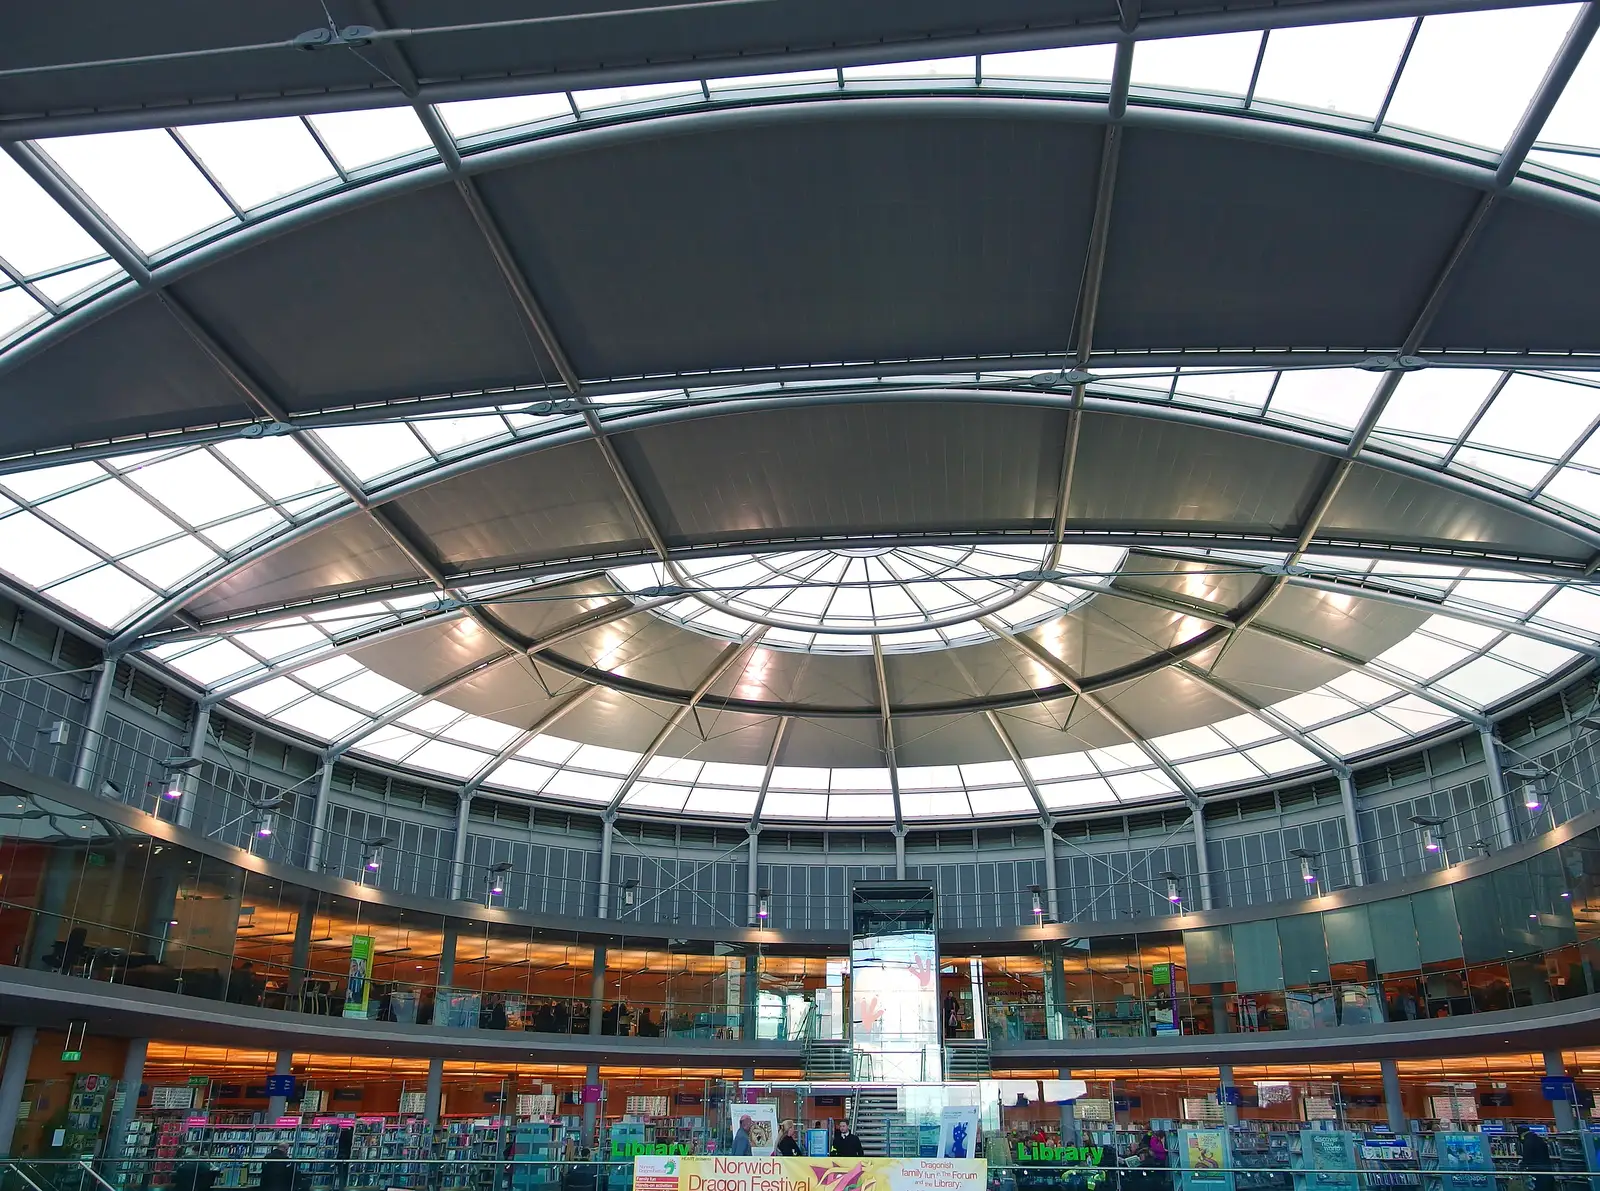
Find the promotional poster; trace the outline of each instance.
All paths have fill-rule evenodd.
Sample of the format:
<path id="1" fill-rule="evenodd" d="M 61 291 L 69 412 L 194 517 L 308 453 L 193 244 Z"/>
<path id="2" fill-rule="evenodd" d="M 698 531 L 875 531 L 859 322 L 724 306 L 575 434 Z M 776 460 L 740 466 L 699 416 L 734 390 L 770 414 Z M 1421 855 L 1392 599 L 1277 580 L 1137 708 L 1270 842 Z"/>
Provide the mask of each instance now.
<path id="1" fill-rule="evenodd" d="M 369 1013 L 370 983 L 370 972 L 374 948 L 374 937 L 366 935 L 352 936 L 349 975 L 343 1010 L 344 1018 L 367 1018 Z"/>
<path id="2" fill-rule="evenodd" d="M 716 1156 L 639 1156 L 634 1161 L 634 1191 L 984 1191 L 987 1181 L 987 1162 L 981 1159 L 785 1158 L 739 1158 Z"/>
<path id="3" fill-rule="evenodd" d="M 979 1119 L 979 1107 L 975 1106 L 945 1106 L 941 1111 L 937 1158 L 968 1159 L 974 1156 L 977 1148 Z"/>
<path id="4" fill-rule="evenodd" d="M 750 1130 L 752 1157 L 770 1157 L 775 1151 L 778 1135 L 777 1107 L 771 1103 L 733 1104 L 730 1109 L 732 1131 L 736 1133 L 740 1126 L 741 1117 L 749 1116 L 751 1120 Z"/>

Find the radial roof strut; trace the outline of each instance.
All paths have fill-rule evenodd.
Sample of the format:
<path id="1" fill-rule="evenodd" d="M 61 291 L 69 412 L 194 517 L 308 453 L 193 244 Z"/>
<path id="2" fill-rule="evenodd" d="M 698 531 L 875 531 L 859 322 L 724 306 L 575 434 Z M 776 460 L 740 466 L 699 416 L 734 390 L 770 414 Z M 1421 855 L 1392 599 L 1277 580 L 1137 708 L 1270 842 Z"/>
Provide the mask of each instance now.
<path id="1" fill-rule="evenodd" d="M 880 636 L 875 634 L 871 637 L 875 693 L 877 697 L 882 752 L 888 773 L 893 805 L 895 829 L 903 828 L 903 822 L 893 720 Z"/>
<path id="2" fill-rule="evenodd" d="M 779 718 L 767 756 L 755 806 L 748 825 L 750 830 L 759 830 L 766 798 L 790 722 L 790 717 L 784 716 Z"/>
<path id="3" fill-rule="evenodd" d="M 517 652 L 507 650 L 476 662 L 439 682 L 396 703 L 381 713 L 332 742 L 326 750 L 326 755 L 331 758 L 340 756 L 366 739 L 428 703 L 520 656 Z"/>
<path id="4" fill-rule="evenodd" d="M 608 814 L 614 814 L 626 796 L 664 745 L 715 683 L 732 667 L 751 653 L 759 643 L 767 629 L 759 626 L 740 642 L 730 644 L 723 650 L 687 700 L 675 706 L 672 713 L 630 770 L 605 809 Z"/>
<path id="5" fill-rule="evenodd" d="M 1181 662 L 1176 665 L 1177 670 L 1210 690 L 1243 712 L 1263 722 L 1325 762 L 1336 774 L 1345 775 L 1351 771 L 1342 757 L 1278 712 L 1259 704 L 1205 670 L 1188 662 Z"/>
<path id="6" fill-rule="evenodd" d="M 1502 154 L 1491 187 L 1483 193 L 1457 237 L 1395 357 L 1391 361 L 1343 451 L 1317 489 L 1297 535 L 1295 549 L 1286 561 L 1286 567 L 1295 567 L 1311 545 L 1410 365 L 1407 361 L 1419 351 L 1462 272 L 1461 267 L 1480 238 L 1504 189 L 1515 179 L 1539 132 L 1600 26 L 1600 5 L 1592 1 L 1583 7 Z M 1252 607 L 1245 612 L 1213 661 L 1213 667 L 1221 661 L 1238 631 L 1249 626 L 1285 587 L 1288 572 L 1276 576 Z"/>
<path id="7" fill-rule="evenodd" d="M 462 794 L 470 797 L 487 781 L 500 766 L 519 752 L 538 736 L 547 731 L 562 718 L 592 696 L 600 688 L 587 684 L 566 695 L 540 715 L 538 719 L 509 742 L 491 759 L 474 772 L 462 787 Z"/>
<path id="8" fill-rule="evenodd" d="M 1009 641 L 1060 681 L 1145 755 L 1148 760 L 1164 773 L 1191 806 L 1198 807 L 1202 803 L 1194 788 L 1165 757 L 1112 708 L 1095 694 L 1084 689 L 1079 679 L 1061 660 L 1026 637 L 1014 633 L 1003 625 L 985 618 L 985 624 L 993 632 Z"/>

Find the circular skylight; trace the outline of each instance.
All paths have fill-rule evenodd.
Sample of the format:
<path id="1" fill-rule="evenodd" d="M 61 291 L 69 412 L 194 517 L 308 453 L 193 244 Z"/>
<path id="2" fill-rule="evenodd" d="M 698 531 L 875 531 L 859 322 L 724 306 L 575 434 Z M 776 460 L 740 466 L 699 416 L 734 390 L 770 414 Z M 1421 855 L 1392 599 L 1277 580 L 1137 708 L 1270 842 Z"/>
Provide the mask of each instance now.
<path id="1" fill-rule="evenodd" d="M 909 652 L 977 642 L 994 635 L 980 620 L 987 617 L 1009 629 L 1023 629 L 1052 618 L 1085 600 L 1121 567 L 1126 552 L 1120 548 L 1076 547 L 1061 549 L 1045 582 L 1040 574 L 1051 562 L 1049 544 L 815 550 L 678 561 L 674 573 L 659 563 L 612 571 L 620 589 L 645 596 L 660 589 L 686 588 L 685 598 L 656 608 L 655 613 L 695 631 L 736 640 L 765 625 L 764 646 L 830 653 L 871 653 L 875 635 L 885 651 Z"/>

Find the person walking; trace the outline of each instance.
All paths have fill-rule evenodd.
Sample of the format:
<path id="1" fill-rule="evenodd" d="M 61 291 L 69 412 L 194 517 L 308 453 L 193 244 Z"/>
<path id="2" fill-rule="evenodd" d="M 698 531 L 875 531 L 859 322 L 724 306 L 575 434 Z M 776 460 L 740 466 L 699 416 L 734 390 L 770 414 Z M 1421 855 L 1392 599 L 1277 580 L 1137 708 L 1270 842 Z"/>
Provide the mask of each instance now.
<path id="1" fill-rule="evenodd" d="M 1555 1181 L 1552 1173 L 1555 1169 L 1549 1145 L 1543 1136 L 1523 1125 L 1518 1127 L 1518 1133 L 1521 1169 L 1532 1174 L 1531 1191 L 1555 1191 Z"/>

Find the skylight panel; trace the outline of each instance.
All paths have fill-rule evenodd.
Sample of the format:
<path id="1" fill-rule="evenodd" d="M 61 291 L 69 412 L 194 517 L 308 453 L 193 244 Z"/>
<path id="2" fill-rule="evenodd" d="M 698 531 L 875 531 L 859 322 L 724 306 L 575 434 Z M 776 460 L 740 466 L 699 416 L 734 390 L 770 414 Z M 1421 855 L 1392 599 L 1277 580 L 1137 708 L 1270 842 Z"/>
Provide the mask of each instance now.
<path id="1" fill-rule="evenodd" d="M 1536 680 L 1534 675 L 1499 658 L 1484 656 L 1439 679 L 1436 686 L 1478 707 L 1487 707 L 1523 688 Z"/>
<path id="2" fill-rule="evenodd" d="M 1454 595 L 1499 610 L 1514 613 L 1526 612 L 1548 593 L 1553 585 L 1552 581 L 1530 577 L 1519 577 L 1493 571 L 1473 569 L 1465 573 L 1457 585 Z"/>
<path id="3" fill-rule="evenodd" d="M 171 591 L 185 580 L 214 565 L 218 559 L 216 553 L 199 540 L 191 537 L 182 537 L 125 558 L 125 565 L 164 591 Z"/>
<path id="4" fill-rule="evenodd" d="M 314 431 L 323 441 L 360 480 L 366 482 L 432 458 L 427 450 L 405 424 L 389 423 L 342 427 L 327 427 Z"/>
<path id="5" fill-rule="evenodd" d="M 1096 777 L 1072 781 L 1044 784 L 1039 787 L 1041 799 L 1049 809 L 1111 804 L 1116 801 L 1116 796 L 1105 779 Z"/>
<path id="6" fill-rule="evenodd" d="M 956 766 L 901 766 L 897 771 L 899 785 L 902 793 L 912 790 L 964 789 L 960 769 Z"/>
<path id="7" fill-rule="evenodd" d="M 1231 753 L 1216 757 L 1178 764 L 1177 769 L 1190 784 L 1198 788 L 1211 788 L 1258 780 L 1262 777 L 1261 771 L 1242 754 Z"/>
<path id="8" fill-rule="evenodd" d="M 1352 430 L 1366 411 L 1376 388 L 1378 377 L 1374 373 L 1353 369 L 1311 370 L 1285 371 L 1281 374 L 1268 408 L 1269 415 L 1296 417 Z"/>
<path id="9" fill-rule="evenodd" d="M 1327 688 L 1323 687 L 1290 698 L 1274 705 L 1272 710 L 1297 725 L 1308 726 L 1346 715 L 1358 710 L 1357 705 L 1349 699 Z"/>
<path id="10" fill-rule="evenodd" d="M 1456 717 L 1436 705 L 1411 695 L 1406 695 L 1384 706 L 1382 715 L 1414 735 L 1424 734 L 1457 721 Z"/>
<path id="11" fill-rule="evenodd" d="M 1323 764 L 1321 759 L 1296 741 L 1286 739 L 1248 749 L 1246 756 L 1267 774 L 1276 775 Z"/>
<path id="12" fill-rule="evenodd" d="M 565 92 L 463 101 L 435 105 L 437 111 L 452 136 L 458 139 L 546 121 L 573 120 L 573 110 Z"/>
<path id="13" fill-rule="evenodd" d="M 260 667 L 259 663 L 228 640 L 217 640 L 177 657 L 168 659 L 166 664 L 197 683 L 208 688 L 224 680 Z"/>
<path id="14" fill-rule="evenodd" d="M 1537 619 L 1576 629 L 1589 636 L 1600 640 L 1600 594 L 1590 589 L 1571 585 L 1564 587 L 1539 609 Z"/>
<path id="15" fill-rule="evenodd" d="M 901 808 L 903 816 L 909 818 L 967 818 L 975 814 L 964 791 L 925 792 L 907 792 L 903 790 L 901 796 Z"/>
<path id="16" fill-rule="evenodd" d="M 770 790 L 763 806 L 763 817 L 786 819 L 822 819 L 827 817 L 828 805 L 828 796 L 824 794 L 812 794 Z"/>
<path id="17" fill-rule="evenodd" d="M 1567 153 L 1545 150 L 1532 150 L 1528 156 L 1529 163 L 1538 164 L 1579 176 L 1591 180 L 1600 180 L 1600 155 L 1589 153 Z"/>
<path id="18" fill-rule="evenodd" d="M 1229 373 L 1207 372 L 1184 372 L 1177 378 L 1176 391 L 1178 395 L 1195 395 L 1221 401 L 1259 411 L 1265 406 L 1277 375 L 1272 372 L 1241 372 Z"/>
<path id="19" fill-rule="evenodd" d="M 355 751 L 386 760 L 402 762 L 426 741 L 424 737 L 394 726 L 390 726 L 365 738 L 352 747 Z"/>
<path id="20" fill-rule="evenodd" d="M 1495 149 L 1503 148 L 1524 113 L 1577 12 L 1576 4 L 1431 15 L 1425 17 L 1384 122 Z"/>
<path id="21" fill-rule="evenodd" d="M 1254 31 L 1183 38 L 1172 38 L 1140 41 L 1136 44 L 1132 64 L 1131 83 L 1135 86 L 1171 87 L 1241 96 L 1247 92 L 1263 35 Z"/>
<path id="22" fill-rule="evenodd" d="M 774 766 L 770 788 L 794 791 L 825 791 L 829 789 L 831 777 L 830 771 L 826 768 L 815 767 Z"/>
<path id="23" fill-rule="evenodd" d="M 232 699 L 235 703 L 265 715 L 273 715 L 291 703 L 307 697 L 308 693 L 304 687 L 287 676 L 280 676 L 268 680 L 238 694 Z"/>
<path id="24" fill-rule="evenodd" d="M 364 668 L 361 673 L 342 680 L 327 689 L 327 693 L 337 699 L 375 715 L 405 698 L 411 693 L 403 686 Z"/>
<path id="25" fill-rule="evenodd" d="M 48 298 L 59 305 L 65 305 L 86 291 L 96 287 L 112 278 L 122 278 L 126 276 L 118 265 L 108 260 L 34 280 L 33 285 Z"/>
<path id="26" fill-rule="evenodd" d="M 509 430 L 505 420 L 497 415 L 478 415 L 472 416 L 438 419 L 420 419 L 412 424 L 433 451 L 443 454 L 458 448 L 496 438 L 509 437 Z"/>
<path id="27" fill-rule="evenodd" d="M 832 768 L 830 787 L 833 792 L 878 791 L 889 791 L 891 786 L 888 768 L 847 766 Z"/>
<path id="28" fill-rule="evenodd" d="M 1369 119 L 1378 116 L 1414 22 L 1411 18 L 1278 29 L 1269 32 L 1254 97 Z"/>
<path id="29" fill-rule="evenodd" d="M 621 784 L 620 777 L 598 775 L 568 770 L 555 774 L 545 788 L 544 793 L 576 800 L 595 802 L 604 802 L 615 796 Z"/>
<path id="30" fill-rule="evenodd" d="M 361 664 L 347 655 L 342 655 L 306 665 L 296 671 L 297 677 L 304 683 L 316 689 L 324 689 L 344 678 L 363 671 Z"/>
<path id="31" fill-rule="evenodd" d="M 1600 519 L 1600 475 L 1586 467 L 1567 466 L 1560 469 L 1544 488 L 1542 494 L 1594 519 Z"/>
<path id="32" fill-rule="evenodd" d="M 1114 71 L 1115 47 L 1112 43 L 1095 45 L 1047 49 L 983 55 L 981 64 L 984 79 L 1007 78 L 1076 81 L 1109 82 Z"/>
<path id="33" fill-rule="evenodd" d="M 820 84 L 836 83 L 837 77 L 836 71 L 830 69 L 739 76 L 708 80 L 707 85 L 712 92 L 740 89 L 814 86 Z"/>
<path id="34" fill-rule="evenodd" d="M 0 566 L 25 584 L 38 588 L 93 565 L 99 561 L 94 555 L 60 532 L 26 511 L 17 511 L 0 518 Z"/>
<path id="35" fill-rule="evenodd" d="M 179 527 L 170 519 L 122 485 L 109 480 L 57 497 L 40 506 L 42 511 L 98 548 L 114 554 L 126 553 L 179 533 Z"/>
<path id="36" fill-rule="evenodd" d="M 1492 477 L 1496 477 L 1524 490 L 1530 490 L 1541 481 L 1550 468 L 1549 462 L 1537 459 L 1529 459 L 1499 451 L 1466 446 L 1455 455 L 1455 463 L 1464 468 L 1471 469 Z"/>
<path id="37" fill-rule="evenodd" d="M 1428 679 L 1471 656 L 1471 650 L 1423 635 L 1415 633 L 1378 656 L 1378 660 L 1414 678 Z"/>
<path id="38" fill-rule="evenodd" d="M 625 796 L 623 804 L 630 807 L 638 806 L 677 812 L 682 810 L 690 790 L 686 786 L 644 781 L 639 781 Z"/>
<path id="39" fill-rule="evenodd" d="M 52 466 L 0 476 L 0 485 L 24 500 L 37 503 L 51 496 L 85 484 L 105 481 L 106 473 L 98 464 L 87 462 Z"/>
<path id="40" fill-rule="evenodd" d="M 214 525 L 207 526 L 205 532 L 208 539 L 220 548 L 230 551 L 259 536 L 287 524 L 272 508 L 251 512 Z"/>
<path id="41" fill-rule="evenodd" d="M 589 744 L 582 744 L 568 763 L 574 767 L 625 776 L 639 760 L 639 753 Z"/>
<path id="42" fill-rule="evenodd" d="M 1552 674 L 1569 664 L 1580 656 L 1575 651 L 1541 641 L 1514 635 L 1508 637 L 1490 651 L 1490 655 L 1521 665 L 1541 675 Z"/>
<path id="43" fill-rule="evenodd" d="M 1271 740 L 1279 735 L 1278 730 L 1258 716 L 1247 713 L 1211 725 L 1220 735 L 1235 746 L 1243 746 L 1266 740 Z"/>
<path id="44" fill-rule="evenodd" d="M 408 763 L 430 771 L 465 780 L 473 775 L 489 758 L 479 752 L 454 744 L 438 740 L 429 740 L 407 758 Z"/>
<path id="45" fill-rule="evenodd" d="M 1421 626 L 1423 630 L 1476 650 L 1485 648 L 1502 635 L 1498 630 L 1445 616 L 1437 615 L 1431 617 Z"/>
<path id="46" fill-rule="evenodd" d="M 143 252 L 150 255 L 233 217 L 227 203 L 164 129 L 94 134 L 41 141 L 40 146 L 108 218 Z"/>
<path id="47" fill-rule="evenodd" d="M 1396 438 L 1410 449 L 1441 458 L 1466 428 L 1500 377 L 1500 372 L 1486 369 L 1428 368 L 1404 374 L 1377 422 L 1376 434 Z"/>
<path id="48" fill-rule="evenodd" d="M 842 72 L 845 81 L 876 79 L 951 79 L 975 83 L 977 62 L 974 56 L 948 58 L 844 67 Z"/>
<path id="49" fill-rule="evenodd" d="M 759 792 L 752 789 L 739 789 L 710 786 L 696 786 L 684 804 L 685 812 L 733 816 L 747 818 L 754 813 Z"/>
<path id="50" fill-rule="evenodd" d="M 459 719 L 462 713 L 458 710 L 438 701 L 431 700 L 407 712 L 398 722 L 423 732 L 437 732 Z"/>
<path id="51" fill-rule="evenodd" d="M 969 788 L 1003 785 L 1012 785 L 1021 780 L 1021 776 L 1015 764 L 1009 760 L 967 764 L 959 766 L 959 771 L 964 784 Z"/>
<path id="52" fill-rule="evenodd" d="M 9 155 L 0 154 L 0 211 L 5 211 L 5 218 L 0 220 L 0 255 L 14 268 L 29 276 L 70 263 L 103 256 L 103 250 L 76 222 L 43 191 Z"/>
<path id="53" fill-rule="evenodd" d="M 518 751 L 517 756 L 539 761 L 545 761 L 557 765 L 564 765 L 570 760 L 580 747 L 577 742 L 546 734 L 542 734 L 534 737 Z"/>
<path id="54" fill-rule="evenodd" d="M 410 107 L 387 108 L 329 113 L 309 117 L 318 135 L 343 169 L 348 172 L 404 156 L 422 150 L 432 150 L 432 143 L 422 123 Z"/>
<path id="55" fill-rule="evenodd" d="M 1176 792 L 1176 787 L 1170 778 L 1160 770 L 1149 770 L 1113 775 L 1107 779 L 1119 800 L 1126 801 L 1169 795 Z"/>
<path id="56" fill-rule="evenodd" d="M 491 784 L 530 793 L 539 793 L 556 773 L 555 769 L 512 758 L 495 768 L 490 779 Z"/>
<path id="57" fill-rule="evenodd" d="M 698 779 L 703 763 L 697 759 L 658 754 L 646 763 L 641 775 L 647 778 L 657 778 L 682 784 L 691 785 Z"/>
<path id="58" fill-rule="evenodd" d="M 598 109 L 619 105 L 674 99 L 688 101 L 703 99 L 699 81 L 687 81 L 656 83 L 576 91 L 572 93 L 572 99 L 581 114 L 588 114 Z"/>
<path id="59" fill-rule="evenodd" d="M 298 442 L 286 435 L 253 439 L 234 439 L 217 444 L 214 448 L 254 484 L 274 499 L 279 500 L 334 487 L 334 481 Z"/>
<path id="60" fill-rule="evenodd" d="M 1314 735 L 1329 747 L 1343 755 L 1350 755 L 1379 747 L 1405 738 L 1407 732 L 1377 715 L 1368 712 L 1317 729 Z"/>
<path id="61" fill-rule="evenodd" d="M 233 640 L 242 647 L 269 660 L 276 660 L 309 648 L 326 644 L 327 636 L 312 624 L 292 621 L 259 629 L 244 630 L 233 635 Z"/>
<path id="62" fill-rule="evenodd" d="M 250 209 L 311 186 L 336 179 L 338 174 L 303 122 L 295 117 L 181 127 L 175 130 L 239 207 Z"/>
<path id="63" fill-rule="evenodd" d="M 45 308 L 20 287 L 15 286 L 0 291 L 0 339 L 28 324 L 45 313 Z"/>
<path id="64" fill-rule="evenodd" d="M 262 503 L 260 498 L 206 450 L 195 450 L 125 472 L 126 478 L 192 526 L 259 508 Z"/>
<path id="65" fill-rule="evenodd" d="M 1358 671 L 1350 671 L 1325 684 L 1327 688 L 1359 704 L 1370 707 L 1393 697 L 1399 693 L 1398 688 L 1371 675 Z"/>
<path id="66" fill-rule="evenodd" d="M 1498 448 L 1554 459 L 1568 452 L 1600 414 L 1600 388 L 1518 373 L 1511 377 L 1470 434 L 1466 442 L 1487 448 Z"/>
<path id="67" fill-rule="evenodd" d="M 49 589 L 47 593 L 51 598 L 100 625 L 111 628 L 124 622 L 136 611 L 153 601 L 155 595 L 149 588 L 112 567 L 106 566 L 69 580 Z"/>
<path id="68" fill-rule="evenodd" d="M 468 745 L 497 752 L 511 742 L 519 733 L 518 729 L 491 719 L 469 714 L 448 727 L 443 734 L 453 740 Z"/>
<path id="69" fill-rule="evenodd" d="M 1087 753 L 1090 759 L 1102 774 L 1150 766 L 1152 762 L 1139 745 L 1130 741 L 1128 743 L 1092 749 Z"/>
<path id="70" fill-rule="evenodd" d="M 1538 141 L 1600 149 L 1600 43 L 1592 42 L 1538 135 Z M 1589 158 L 1589 169 L 1600 170 L 1600 159 Z"/>
<path id="71" fill-rule="evenodd" d="M 1053 755 L 1026 758 L 1025 763 L 1031 776 L 1038 782 L 1075 778 L 1081 776 L 1097 775 L 1098 771 L 1086 752 L 1073 752 Z"/>
<path id="72" fill-rule="evenodd" d="M 828 815 L 829 819 L 873 820 L 892 820 L 894 815 L 894 802 L 892 796 L 887 794 L 874 794 L 852 793 L 840 795 L 836 793 L 829 796 Z"/>

